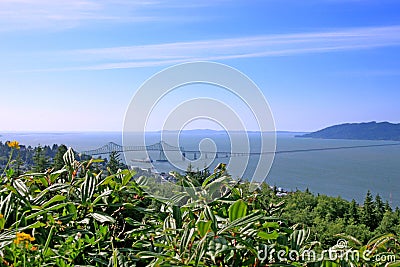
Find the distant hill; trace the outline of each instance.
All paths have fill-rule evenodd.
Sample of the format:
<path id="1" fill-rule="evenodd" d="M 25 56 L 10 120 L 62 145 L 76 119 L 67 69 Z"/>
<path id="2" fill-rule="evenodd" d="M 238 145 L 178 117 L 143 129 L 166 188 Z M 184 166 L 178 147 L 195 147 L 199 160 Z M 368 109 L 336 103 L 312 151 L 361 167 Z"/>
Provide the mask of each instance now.
<path id="1" fill-rule="evenodd" d="M 378 123 L 374 121 L 373 122 L 361 123 L 349 123 L 332 126 L 323 129 L 318 131 L 302 135 L 298 135 L 295 137 L 308 137 L 312 138 L 333 139 L 346 139 L 369 140 L 387 140 L 400 141 L 400 124 L 395 124 L 387 122 L 382 122 Z"/>

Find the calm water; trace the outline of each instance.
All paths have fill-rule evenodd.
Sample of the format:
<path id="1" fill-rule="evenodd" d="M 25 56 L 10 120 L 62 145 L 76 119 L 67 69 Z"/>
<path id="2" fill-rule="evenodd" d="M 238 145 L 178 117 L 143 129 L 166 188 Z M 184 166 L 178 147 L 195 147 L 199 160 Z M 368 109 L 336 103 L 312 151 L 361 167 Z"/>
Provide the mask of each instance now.
<path id="1" fill-rule="evenodd" d="M 342 197 L 349 200 L 353 199 L 362 202 L 368 189 L 375 194 L 379 193 L 384 200 L 391 201 L 393 206 L 400 206 L 400 146 L 383 146 L 379 147 L 369 147 L 345 149 L 284 153 L 276 154 L 275 159 L 267 179 L 267 183 L 290 190 L 309 188 L 313 192 Z M 35 146 L 39 144 L 44 145 L 51 145 L 56 143 L 74 147 L 78 151 L 95 149 L 111 141 L 122 145 L 122 137 L 120 133 L 113 133 L 58 133 L 54 134 L 46 133 L 5 133 L 0 136 L 0 141 L 17 140 L 22 144 Z M 294 138 L 294 134 L 280 132 L 277 136 L 277 151 L 289 151 L 301 149 L 327 148 L 396 143 L 389 141 L 330 140 Z M 223 133 L 215 134 L 210 135 L 188 134 L 180 136 L 180 145 L 187 150 L 197 150 L 199 142 L 206 136 L 215 142 L 218 151 L 230 151 L 229 137 Z M 153 163 L 159 172 L 168 171 L 172 168 L 170 164 L 166 162 Z M 248 169 L 243 176 L 250 176 L 259 156 L 251 156 Z M 256 151 L 259 142 L 256 135 L 250 137 L 251 151 Z M 149 135 L 146 140 L 147 146 L 159 141 L 159 135 Z M 229 158 L 219 157 L 210 165 L 212 169 L 218 162 L 229 163 Z M 159 152 L 150 152 L 150 157 L 156 160 L 159 156 Z M 131 165 L 140 165 L 143 163 L 131 163 Z"/>

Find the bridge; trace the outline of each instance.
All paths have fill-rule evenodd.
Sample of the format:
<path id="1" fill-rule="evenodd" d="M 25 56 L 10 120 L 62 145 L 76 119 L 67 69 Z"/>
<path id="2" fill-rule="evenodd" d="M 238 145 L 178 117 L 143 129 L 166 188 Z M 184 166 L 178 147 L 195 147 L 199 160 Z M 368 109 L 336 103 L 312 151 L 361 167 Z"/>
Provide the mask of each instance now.
<path id="1" fill-rule="evenodd" d="M 196 160 L 201 153 L 205 154 L 205 158 L 215 154 L 216 158 L 222 157 L 243 156 L 249 155 L 254 153 L 234 153 L 227 151 L 222 151 L 216 152 L 210 151 L 186 150 L 182 147 L 173 146 L 163 141 L 150 145 L 144 146 L 122 146 L 113 142 L 110 142 L 103 146 L 99 148 L 80 152 L 81 154 L 91 156 L 108 155 L 114 152 L 122 153 L 123 152 L 146 151 L 159 151 L 159 157 L 156 161 L 167 161 L 164 151 L 177 151 L 181 153 L 183 158 L 191 156 L 192 159 Z"/>
<path id="2" fill-rule="evenodd" d="M 82 154 L 90 156 L 95 156 L 107 154 L 111 154 L 113 152 L 117 152 L 122 153 L 122 152 L 145 151 L 159 151 L 159 159 L 156 161 L 168 161 L 163 151 L 177 151 L 181 153 L 182 159 L 189 158 L 190 154 L 192 159 L 196 160 L 200 154 L 204 154 L 205 159 L 206 158 L 215 154 L 215 158 L 242 156 L 246 156 L 266 154 L 283 154 L 290 153 L 309 152 L 322 151 L 337 150 L 348 149 L 361 148 L 374 147 L 395 146 L 399 146 L 400 144 L 399 142 L 393 143 L 364 145 L 344 146 L 335 147 L 315 148 L 302 149 L 288 150 L 260 152 L 242 152 L 220 151 L 215 152 L 211 151 L 186 150 L 182 147 L 173 146 L 163 141 L 150 145 L 144 146 L 122 146 L 117 144 L 113 142 L 110 142 L 103 146 L 99 148 L 85 151 L 81 151 L 81 155 Z"/>

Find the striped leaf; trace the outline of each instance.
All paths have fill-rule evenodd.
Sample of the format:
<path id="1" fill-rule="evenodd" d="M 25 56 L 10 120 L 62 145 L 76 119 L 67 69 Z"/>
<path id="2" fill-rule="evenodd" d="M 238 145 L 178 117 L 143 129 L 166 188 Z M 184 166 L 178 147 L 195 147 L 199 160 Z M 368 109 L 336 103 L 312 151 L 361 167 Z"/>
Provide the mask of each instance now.
<path id="1" fill-rule="evenodd" d="M 94 193 L 96 186 L 96 177 L 92 174 L 89 172 L 86 173 L 85 179 L 81 186 L 81 199 L 82 203 L 89 203 Z"/>
<path id="2" fill-rule="evenodd" d="M 29 194 L 29 190 L 27 186 L 25 184 L 21 179 L 15 179 L 12 184 L 13 186 L 21 196 L 27 196 Z"/>
<path id="3" fill-rule="evenodd" d="M 6 221 L 7 220 L 10 214 L 11 210 L 11 203 L 12 193 L 10 193 L 3 200 L 3 196 L 1 196 L 0 203 L 0 215 L 1 213 L 4 217 Z"/>
<path id="4" fill-rule="evenodd" d="M 70 146 L 67 151 L 63 156 L 63 159 L 66 165 L 68 166 L 72 166 L 75 160 L 75 158 L 73 150 Z"/>

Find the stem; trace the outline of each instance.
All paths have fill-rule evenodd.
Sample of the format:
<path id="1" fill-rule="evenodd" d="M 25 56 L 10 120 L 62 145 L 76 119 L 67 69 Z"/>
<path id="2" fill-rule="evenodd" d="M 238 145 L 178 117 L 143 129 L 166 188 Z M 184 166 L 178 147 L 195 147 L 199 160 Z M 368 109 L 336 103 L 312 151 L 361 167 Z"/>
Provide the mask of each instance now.
<path id="1" fill-rule="evenodd" d="M 55 226 L 52 226 L 49 232 L 49 234 L 44 247 L 43 252 L 43 261 L 44 259 L 45 256 L 50 243 L 51 238 L 52 238 L 54 227 Z"/>
<path id="2" fill-rule="evenodd" d="M 117 264 L 114 246 L 113 241 L 113 234 L 111 238 L 112 254 L 113 266 L 116 267 L 117 267 Z"/>
<path id="3" fill-rule="evenodd" d="M 11 150 L 10 154 L 9 159 L 4 169 L 3 168 L 3 172 L 1 176 L 2 177 L 3 177 L 5 173 L 11 162 L 14 149 L 11 149 Z"/>
<path id="4" fill-rule="evenodd" d="M 97 225 L 96 221 L 94 221 L 94 224 L 96 232 L 97 233 L 101 232 L 99 230 L 98 223 Z M 98 251 L 100 251 L 98 253 L 100 254 L 101 251 L 100 242 L 97 242 Z M 95 236 L 96 238 L 97 241 L 97 236 Z"/>
<path id="5" fill-rule="evenodd" d="M 16 232 L 18 232 L 18 225 L 19 227 L 18 218 L 18 210 L 19 206 L 18 208 L 18 203 L 17 201 L 16 213 L 16 217 L 15 221 L 16 223 L 15 224 Z"/>

